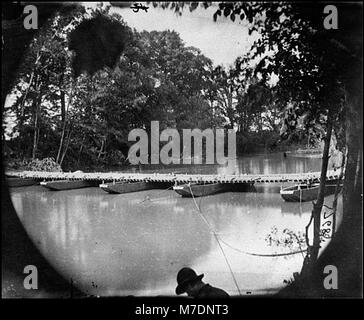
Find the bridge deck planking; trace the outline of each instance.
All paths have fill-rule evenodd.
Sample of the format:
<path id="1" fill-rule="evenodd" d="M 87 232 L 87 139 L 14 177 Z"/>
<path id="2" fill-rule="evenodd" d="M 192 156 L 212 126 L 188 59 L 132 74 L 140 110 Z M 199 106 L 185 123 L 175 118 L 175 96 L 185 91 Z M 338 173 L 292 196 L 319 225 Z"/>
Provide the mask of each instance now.
<path id="1" fill-rule="evenodd" d="M 320 181 L 321 172 L 281 174 L 260 175 L 258 174 L 253 175 L 249 174 L 231 175 L 207 174 L 175 174 L 171 173 L 167 174 L 163 173 L 123 173 L 119 172 L 97 173 L 50 172 L 38 171 L 21 171 L 23 172 L 7 171 L 6 175 L 16 177 L 41 179 L 46 180 L 60 180 L 64 179 L 77 180 L 94 180 L 102 182 L 109 181 L 120 181 L 133 182 L 140 181 L 182 183 L 194 182 L 201 183 L 211 183 L 215 182 L 226 183 L 264 183 L 295 182 Z M 327 171 L 327 180 L 335 180 L 339 178 L 339 172 L 335 171 Z"/>

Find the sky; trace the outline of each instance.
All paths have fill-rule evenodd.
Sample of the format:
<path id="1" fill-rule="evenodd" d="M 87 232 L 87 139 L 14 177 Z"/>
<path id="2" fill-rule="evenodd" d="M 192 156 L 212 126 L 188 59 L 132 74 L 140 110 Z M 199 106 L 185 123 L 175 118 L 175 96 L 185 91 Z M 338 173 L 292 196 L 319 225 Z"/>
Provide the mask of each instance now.
<path id="1" fill-rule="evenodd" d="M 254 39 L 254 37 L 248 35 L 248 29 L 245 23 L 236 19 L 234 23 L 230 19 L 223 17 L 219 17 L 216 23 L 213 20 L 213 15 L 217 9 L 216 5 L 207 9 L 199 7 L 194 11 L 190 12 L 188 7 L 183 9 L 182 16 L 177 15 L 174 11 L 169 9 L 155 8 L 150 4 L 143 3 L 142 4 L 149 7 L 148 12 L 141 10 L 136 13 L 129 7 L 120 8 L 118 7 L 112 7 L 111 12 L 115 12 L 121 15 L 127 24 L 138 31 L 154 31 L 152 30 L 161 31 L 169 29 L 178 32 L 180 36 L 187 46 L 193 46 L 199 48 L 203 54 L 212 60 L 215 66 L 221 64 L 227 66 L 234 63 L 235 59 L 248 51 Z M 96 4 L 84 3 L 87 6 Z"/>
<path id="2" fill-rule="evenodd" d="M 129 27 L 134 28 L 138 31 L 155 31 L 174 30 L 180 34 L 181 39 L 185 42 L 186 46 L 193 46 L 199 48 L 206 57 L 210 58 L 215 66 L 220 65 L 227 67 L 233 64 L 236 58 L 245 54 L 249 49 L 256 37 L 248 35 L 248 29 L 246 23 L 236 19 L 234 23 L 230 19 L 223 17 L 219 17 L 215 23 L 212 16 L 218 8 L 216 3 L 207 9 L 199 7 L 191 13 L 188 7 L 184 8 L 181 16 L 177 15 L 173 10 L 169 9 L 155 8 L 150 4 L 143 2 L 138 2 L 148 7 L 148 12 L 141 10 L 136 13 L 128 6 L 123 8 L 112 6 L 110 12 L 120 14 Z M 99 2 L 83 2 L 83 6 L 94 8 Z M 5 105 L 12 105 L 14 96 L 8 95 Z M 8 124 L 6 131 L 12 126 Z M 12 119 L 7 120 L 12 124 Z M 107 1 L 103 4 L 110 4 Z"/>

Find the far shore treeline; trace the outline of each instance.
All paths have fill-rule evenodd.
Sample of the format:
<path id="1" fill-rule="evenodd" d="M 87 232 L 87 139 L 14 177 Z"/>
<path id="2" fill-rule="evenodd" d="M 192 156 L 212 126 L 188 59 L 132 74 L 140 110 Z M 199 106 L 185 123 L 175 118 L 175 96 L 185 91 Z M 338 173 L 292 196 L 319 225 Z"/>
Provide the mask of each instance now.
<path id="1" fill-rule="evenodd" d="M 314 146 L 318 141 L 317 137 L 308 130 L 297 126 L 295 133 L 283 140 L 279 132 L 287 124 L 287 117 L 299 111 L 298 107 L 280 104 L 273 85 L 267 85 L 267 80 L 263 80 L 246 57 L 239 58 L 229 67 L 216 66 L 196 48 L 186 46 L 177 33 L 173 31 L 138 32 L 128 27 L 117 14 L 110 14 L 106 8 L 89 11 L 81 7 L 70 16 L 58 16 L 38 33 L 31 45 L 18 72 L 16 83 L 3 114 L 3 141 L 5 161 L 8 167 L 18 169 L 31 161 L 38 164 L 40 159 L 53 159 L 64 170 L 89 170 L 115 168 L 128 165 L 128 149 L 134 143 L 128 141 L 128 133 L 137 127 L 150 132 L 151 121 L 159 121 L 161 131 L 167 128 L 183 129 L 232 128 L 236 130 L 236 150 L 238 155 L 256 152 L 269 152 L 298 147 Z M 73 54 L 68 45 L 69 35 L 79 23 L 100 14 L 122 23 L 126 46 L 114 68 L 106 68 L 91 75 L 83 73 L 77 77 L 73 76 L 72 60 Z"/>

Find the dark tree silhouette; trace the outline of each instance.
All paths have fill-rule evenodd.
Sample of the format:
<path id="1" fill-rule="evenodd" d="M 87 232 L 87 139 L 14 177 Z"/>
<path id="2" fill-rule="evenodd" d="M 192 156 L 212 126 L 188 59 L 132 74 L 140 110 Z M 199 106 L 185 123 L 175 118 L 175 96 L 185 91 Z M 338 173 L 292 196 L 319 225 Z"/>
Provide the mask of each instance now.
<path id="1" fill-rule="evenodd" d="M 361 210 L 362 198 L 362 17 L 362 3 L 336 3 L 339 25 L 338 29 L 325 29 L 323 23 L 325 16 L 324 9 L 328 2 L 219 2 L 213 17 L 215 21 L 223 16 L 233 20 L 246 20 L 249 24 L 249 33 L 257 32 L 260 36 L 251 47 L 251 58 L 262 57 L 261 61 L 255 70 L 267 80 L 273 72 L 279 76 L 277 93 L 283 101 L 294 100 L 307 115 L 306 127 L 318 124 L 323 127 L 326 133 L 324 137 L 325 146 L 323 156 L 319 194 L 312 213 L 314 217 L 314 243 L 310 251 L 310 258 L 301 273 L 308 276 L 302 281 L 293 283 L 284 293 L 293 292 L 297 295 L 308 296 L 362 296 L 361 279 L 362 262 L 361 258 L 362 218 Z M 337 235 L 327 249 L 322 258 L 316 261 L 319 248 L 320 215 L 323 204 L 329 145 L 332 132 L 345 142 L 347 154 L 343 192 L 343 204 L 344 216 L 342 226 Z M 330 262 L 340 264 L 342 279 L 346 280 L 338 290 L 330 292 L 324 289 L 322 284 L 324 276 L 323 267 Z M 153 2 L 153 5 L 171 9 L 180 15 L 187 6 L 193 12 L 198 6 L 197 2 L 165 2 L 161 3 Z M 200 6 L 206 8 L 211 6 L 212 2 L 202 2 Z M 268 50 L 276 50 L 274 55 L 264 55 Z"/>
<path id="2" fill-rule="evenodd" d="M 2 165 L 1 170 L 1 196 L 2 260 L 2 274 L 12 274 L 16 277 L 23 274 L 24 265 L 36 265 L 41 276 L 39 280 L 39 289 L 55 292 L 59 291 L 64 297 L 82 293 L 73 289 L 68 279 L 63 279 L 45 260 L 29 238 L 16 213 L 11 201 L 5 178 L 4 169 Z M 122 32 L 122 26 L 99 17 L 87 22 L 91 27 L 91 33 L 94 37 L 82 36 L 85 25 L 81 26 L 81 31 L 75 31 L 73 38 L 80 42 L 73 45 L 77 54 L 77 59 L 75 63 L 75 75 L 83 71 L 92 73 L 105 66 L 112 66 L 120 55 L 124 47 L 124 41 L 114 41 Z M 1 4 L 2 8 L 3 43 L 2 50 L 2 81 L 1 102 L 3 111 L 6 96 L 11 90 L 17 75 L 17 71 L 31 41 L 38 30 L 28 30 L 23 27 L 23 9 L 26 4 L 22 4 L 5 2 Z M 71 15 L 77 5 L 64 3 L 37 3 L 38 15 L 38 25 L 40 30 L 58 11 L 63 15 Z M 95 65 L 88 59 L 90 51 L 83 50 L 82 47 L 94 50 Z M 28 296 L 29 292 L 22 287 L 23 278 L 19 278 L 21 292 L 17 293 L 23 296 Z M 113 25 L 112 29 L 103 27 Z M 102 52 L 105 57 L 100 57 Z"/>
<path id="3" fill-rule="evenodd" d="M 118 22 L 102 15 L 99 15 L 94 18 L 84 21 L 70 34 L 69 49 L 75 51 L 75 56 L 73 62 L 73 69 L 76 77 L 85 71 L 92 75 L 98 70 L 100 70 L 105 66 L 113 68 L 124 49 L 127 39 L 127 34 L 124 26 Z"/>

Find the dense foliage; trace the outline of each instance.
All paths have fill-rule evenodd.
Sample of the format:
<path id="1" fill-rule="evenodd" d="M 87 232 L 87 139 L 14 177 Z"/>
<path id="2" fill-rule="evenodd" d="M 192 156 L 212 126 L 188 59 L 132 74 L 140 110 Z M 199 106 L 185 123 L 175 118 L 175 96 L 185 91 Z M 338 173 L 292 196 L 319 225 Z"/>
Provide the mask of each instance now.
<path id="1" fill-rule="evenodd" d="M 276 99 L 272 100 L 283 107 L 281 135 L 284 139 L 306 132 L 308 140 L 318 138 L 324 141 L 319 192 L 312 211 L 314 240 L 307 253 L 301 274 L 304 284 L 301 288 L 305 294 L 313 295 L 314 282 L 308 283 L 316 276 L 316 290 L 323 290 L 317 284 L 322 282 L 322 265 L 318 268 L 316 263 L 320 246 L 321 212 L 324 202 L 324 193 L 331 137 L 335 136 L 338 148 L 346 153 L 345 176 L 343 195 L 344 222 L 342 228 L 341 241 L 348 248 L 352 246 L 352 259 L 356 261 L 353 272 L 356 283 L 361 277 L 360 245 L 358 243 L 358 236 L 362 237 L 362 230 L 358 226 L 362 224 L 361 206 L 362 200 L 362 27 L 362 3 L 336 3 L 332 5 L 326 2 L 222 2 L 218 3 L 206 2 L 172 2 L 153 2 L 154 6 L 171 9 L 180 15 L 187 6 L 191 12 L 199 6 L 206 8 L 214 6 L 216 10 L 212 17 L 215 21 L 224 17 L 233 20 L 245 20 L 249 26 L 249 33 L 258 35 L 251 48 L 250 54 L 239 61 L 243 61 L 261 58 L 253 74 L 260 78 L 262 87 L 268 84 L 274 74 L 279 78 L 273 89 Z M 334 16 L 340 22 L 335 26 L 328 27 L 323 21 L 330 18 L 333 25 Z"/>
<path id="2" fill-rule="evenodd" d="M 53 158 L 45 158 L 43 159 L 25 159 L 21 161 L 17 161 L 11 160 L 6 164 L 9 169 L 15 170 L 36 171 L 58 172 L 63 172 L 61 167 L 58 163 L 57 164 Z"/>
<path id="3" fill-rule="evenodd" d="M 20 69 L 13 93 L 14 103 L 7 105 L 3 127 L 7 133 L 6 144 L 7 148 L 6 157 L 40 159 L 51 156 L 65 169 L 120 166 L 127 163 L 127 152 L 130 144 L 127 140 L 128 134 L 132 128 L 143 128 L 148 131 L 151 120 L 159 120 L 161 130 L 167 127 L 178 128 L 237 128 L 238 154 L 262 150 L 272 150 L 278 146 L 281 108 L 276 98 L 276 92 L 253 72 L 246 59 L 239 59 L 228 69 L 215 65 L 196 48 L 186 46 L 175 31 L 138 32 L 129 28 L 117 14 L 110 15 L 107 8 L 98 8 L 95 12 L 80 8 L 70 16 L 58 16 L 38 34 L 33 41 Z M 77 39 L 90 36 L 103 38 L 88 23 L 92 17 L 119 28 L 120 38 L 115 52 L 123 51 L 114 64 L 115 57 L 101 57 L 101 51 L 95 51 L 91 48 L 77 48 Z M 90 61 L 81 61 L 77 51 L 88 50 L 96 57 L 95 68 L 90 67 Z M 304 134 L 292 139 L 294 143 L 307 142 Z M 95 72 L 99 60 L 109 66 Z M 90 29 L 90 35 L 84 29 Z M 12 130 L 4 128 L 8 125 Z M 81 26 L 74 32 L 76 26 Z"/>

